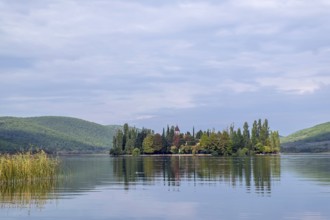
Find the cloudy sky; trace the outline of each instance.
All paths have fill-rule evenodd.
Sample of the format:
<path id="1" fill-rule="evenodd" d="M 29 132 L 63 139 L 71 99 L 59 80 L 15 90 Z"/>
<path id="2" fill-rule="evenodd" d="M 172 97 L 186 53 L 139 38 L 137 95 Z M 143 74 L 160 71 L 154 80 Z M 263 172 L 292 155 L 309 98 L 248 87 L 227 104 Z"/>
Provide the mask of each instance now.
<path id="1" fill-rule="evenodd" d="M 252 124 L 254 119 L 268 118 L 271 128 L 285 135 L 300 129 L 330 120 L 330 0 L 180 0 L 31 0 L 27 1 L 13 0 L 0 0 L 0 116 L 30 116 L 51 115 L 72 116 L 103 124 L 121 124 L 127 122 L 133 125 L 159 130 L 168 124 L 178 124 L 183 130 L 215 128 L 221 130 L 233 123 L 239 128 L 245 120 Z"/>

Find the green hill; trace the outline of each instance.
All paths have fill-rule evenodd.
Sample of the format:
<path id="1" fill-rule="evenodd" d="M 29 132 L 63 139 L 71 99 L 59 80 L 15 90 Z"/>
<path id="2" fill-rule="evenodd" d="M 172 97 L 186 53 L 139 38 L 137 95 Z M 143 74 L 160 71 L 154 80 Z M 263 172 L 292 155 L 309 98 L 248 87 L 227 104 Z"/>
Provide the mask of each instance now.
<path id="1" fill-rule="evenodd" d="M 286 137 L 281 138 L 281 146 L 283 152 L 325 152 L 330 151 L 330 122 L 320 124 L 313 127 L 301 130 L 290 135 Z"/>
<path id="2" fill-rule="evenodd" d="M 67 117 L 62 117 L 48 116 L 46 117 L 16 118 L 17 117 L 0 117 L 0 152 L 12 152 L 29 149 L 36 147 L 41 148 L 48 152 L 55 153 L 55 152 L 64 153 L 86 153 L 107 151 L 112 145 L 112 138 L 117 129 L 121 129 L 121 126 L 114 125 L 106 126 L 79 119 Z"/>

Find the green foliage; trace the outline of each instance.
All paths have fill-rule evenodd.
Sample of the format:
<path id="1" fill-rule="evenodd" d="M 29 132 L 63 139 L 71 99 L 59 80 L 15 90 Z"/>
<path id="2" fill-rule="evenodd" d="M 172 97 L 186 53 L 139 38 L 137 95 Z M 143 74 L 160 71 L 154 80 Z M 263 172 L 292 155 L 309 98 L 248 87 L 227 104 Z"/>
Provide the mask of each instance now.
<path id="1" fill-rule="evenodd" d="M 166 131 L 163 129 L 162 135 L 143 129 L 139 132 L 135 129 L 130 129 L 126 123 L 124 126 L 124 132 L 119 130 L 112 140 L 114 140 L 113 144 L 114 148 L 110 152 L 115 155 L 122 154 L 131 154 L 131 152 L 134 147 L 140 149 L 140 151 L 146 154 L 159 154 L 170 153 L 174 154 L 178 153 L 183 154 L 195 154 L 199 153 L 225 156 L 232 155 L 252 155 L 256 153 L 275 153 L 279 152 L 279 137 L 278 132 L 269 132 L 268 121 L 266 118 L 263 124 L 260 119 L 254 122 L 252 136 L 250 137 L 249 127 L 247 121 L 243 124 L 243 133 L 239 127 L 236 131 L 233 125 L 229 127 L 229 131 L 225 130 L 221 132 L 217 132 L 214 130 L 200 131 L 195 135 L 200 139 L 195 139 L 190 132 L 182 133 L 175 133 L 175 126 L 167 127 Z M 131 145 L 135 142 L 135 146 Z M 131 141 L 132 144 L 127 144 Z"/>
<path id="2" fill-rule="evenodd" d="M 139 148 L 134 148 L 132 152 L 132 155 L 135 156 L 139 156 L 141 153 Z"/>
<path id="3" fill-rule="evenodd" d="M 244 139 L 240 129 L 239 127 L 236 132 L 234 129 L 234 128 L 233 124 L 230 128 L 230 138 L 232 142 L 232 149 L 233 153 L 237 153 L 237 152 L 239 149 L 244 147 Z"/>
<path id="4" fill-rule="evenodd" d="M 48 117 L 18 118 L 12 117 L 0 117 L 0 152 L 4 152 L 15 153 L 13 152 L 28 150 L 37 146 L 49 153 L 78 153 L 103 152 L 112 145 L 112 138 L 115 131 L 121 126 L 105 126 L 75 118 L 50 116 Z"/>
<path id="5" fill-rule="evenodd" d="M 268 121 L 269 120 L 265 119 L 263 124 L 262 124 L 260 128 L 260 125 L 258 125 L 258 126 L 260 130 L 259 131 L 259 140 L 263 145 L 267 145 L 267 141 L 269 137 L 269 132 Z M 258 124 L 260 123 L 261 119 L 260 121 L 260 118 Z"/>
<path id="6" fill-rule="evenodd" d="M 133 148 L 137 148 L 141 151 L 139 152 L 143 151 L 143 142 L 147 135 L 152 133 L 152 131 L 147 129 L 145 129 L 139 130 L 134 127 L 129 127 L 128 124 L 124 124 L 123 129 L 119 129 L 116 133 L 113 138 L 113 148 L 110 149 L 110 154 L 116 156 L 126 154 L 132 154 Z"/>
<path id="7" fill-rule="evenodd" d="M 330 122 L 320 124 L 312 127 L 298 131 L 286 137 L 281 137 L 281 144 L 282 148 L 281 149 L 285 152 L 326 152 L 330 151 Z"/>
<path id="8" fill-rule="evenodd" d="M 208 137 L 207 133 L 203 133 L 200 139 L 200 146 L 204 149 L 208 149 L 208 148 L 210 144 L 209 135 Z"/>
<path id="9" fill-rule="evenodd" d="M 230 138 L 229 133 L 227 131 L 223 131 L 223 132 L 219 134 L 221 135 L 220 140 L 219 151 L 220 155 L 222 155 L 227 156 L 232 154 L 232 142 Z"/>
<path id="10" fill-rule="evenodd" d="M 170 151 L 172 154 L 177 154 L 178 152 L 178 148 L 175 146 L 171 146 Z"/>
<path id="11" fill-rule="evenodd" d="M 124 134 L 122 130 L 118 130 L 116 133 L 116 134 L 113 138 L 113 146 L 111 150 L 110 149 L 110 154 L 115 155 L 121 155 L 123 153 L 124 143 Z"/>
<path id="12" fill-rule="evenodd" d="M 256 119 L 253 123 L 253 126 L 251 132 L 251 143 L 253 149 L 257 144 L 258 142 L 258 129 L 257 122 Z"/>
<path id="13" fill-rule="evenodd" d="M 258 145 L 255 146 L 255 152 L 258 153 L 264 153 L 264 147 L 260 142 L 256 144 Z"/>
<path id="14" fill-rule="evenodd" d="M 268 153 L 272 153 L 271 148 L 270 146 L 264 146 L 263 149 L 263 153 L 267 154 Z"/>
<path id="15" fill-rule="evenodd" d="M 154 152 L 159 153 L 161 152 L 163 146 L 163 142 L 162 137 L 161 135 L 157 133 L 157 135 L 156 133 L 153 137 L 153 144 L 152 146 L 154 150 Z"/>
<path id="16" fill-rule="evenodd" d="M 278 131 L 275 131 L 270 133 L 270 150 L 272 153 L 276 153 L 280 152 L 280 140 Z"/>
<path id="17" fill-rule="evenodd" d="M 330 122 L 325 123 L 321 124 L 309 128 L 298 131 L 286 137 L 281 138 L 281 143 L 284 144 L 290 142 L 300 141 L 304 140 L 312 142 L 320 141 L 329 140 L 330 134 Z"/>
<path id="18" fill-rule="evenodd" d="M 202 135 L 203 135 L 203 131 L 201 130 L 199 130 L 196 134 L 196 139 L 201 139 Z"/>
<path id="19" fill-rule="evenodd" d="M 197 143 L 194 137 L 195 136 L 190 135 L 190 133 L 187 133 L 184 137 L 184 141 L 187 145 L 192 146 L 196 144 Z"/>
<path id="20" fill-rule="evenodd" d="M 154 136 L 152 134 L 148 134 L 146 138 L 143 141 L 143 152 L 146 154 L 151 154 L 155 152 L 155 149 L 153 148 L 154 140 Z"/>
<path id="21" fill-rule="evenodd" d="M 110 149 L 110 155 L 117 156 L 122 155 L 122 153 L 121 149 L 117 147 L 114 147 Z"/>
<path id="22" fill-rule="evenodd" d="M 135 142 L 135 147 L 139 148 L 142 152 L 143 146 L 142 148 L 143 141 L 147 135 L 148 134 L 152 131 L 146 129 L 142 129 L 139 133 L 138 131 Z"/>
<path id="23" fill-rule="evenodd" d="M 173 141 L 175 134 L 175 130 L 174 126 L 171 126 L 171 129 L 168 125 L 167 127 L 167 130 L 165 136 L 167 143 L 168 147 L 169 146 L 173 145 Z"/>
<path id="24" fill-rule="evenodd" d="M 192 154 L 192 146 L 188 145 L 184 145 L 186 146 L 181 146 L 180 149 L 181 150 L 180 153 L 185 154 Z"/>
<path id="25" fill-rule="evenodd" d="M 244 148 L 247 148 L 250 153 L 252 150 L 251 138 L 250 135 L 249 126 L 247 122 L 245 122 L 243 126 L 243 140 Z"/>
<path id="26" fill-rule="evenodd" d="M 247 156 L 249 153 L 249 149 L 247 148 L 242 148 L 238 150 L 237 155 L 240 156 Z"/>

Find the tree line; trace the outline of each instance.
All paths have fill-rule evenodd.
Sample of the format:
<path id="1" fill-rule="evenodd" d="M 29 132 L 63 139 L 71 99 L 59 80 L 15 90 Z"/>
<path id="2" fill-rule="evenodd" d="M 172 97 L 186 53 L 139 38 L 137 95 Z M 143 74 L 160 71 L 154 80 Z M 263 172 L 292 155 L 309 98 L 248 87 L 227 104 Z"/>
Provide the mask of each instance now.
<path id="1" fill-rule="evenodd" d="M 163 128 L 162 134 L 156 133 L 152 130 L 148 129 L 138 129 L 130 126 L 126 123 L 123 128 L 117 131 L 113 138 L 113 146 L 110 151 L 110 155 L 120 155 L 159 154 L 208 154 L 225 156 L 236 155 L 275 154 L 280 151 L 280 140 L 278 131 L 271 131 L 269 127 L 267 118 L 263 121 L 261 119 L 253 121 L 251 130 L 247 122 L 244 123 L 242 128 L 237 128 L 233 125 L 222 131 L 208 130 L 204 131 L 200 130 L 195 133 L 194 127 L 191 132 L 181 133 L 177 126 L 167 126 L 167 129 Z"/>

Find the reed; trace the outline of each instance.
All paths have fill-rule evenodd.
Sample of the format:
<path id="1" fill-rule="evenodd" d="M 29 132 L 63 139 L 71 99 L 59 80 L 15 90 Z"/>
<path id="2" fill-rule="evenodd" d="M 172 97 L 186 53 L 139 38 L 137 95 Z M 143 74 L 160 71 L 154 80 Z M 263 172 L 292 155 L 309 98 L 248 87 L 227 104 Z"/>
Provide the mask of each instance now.
<path id="1" fill-rule="evenodd" d="M 57 159 L 50 158 L 44 151 L 40 151 L 39 153 L 33 154 L 30 152 L 13 155 L 0 155 L 0 184 L 12 184 L 14 185 L 18 183 L 22 182 L 26 184 L 30 184 L 39 181 L 53 179 L 56 175 L 59 163 Z"/>

